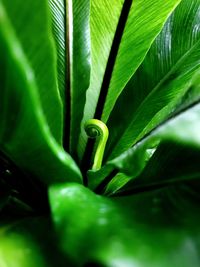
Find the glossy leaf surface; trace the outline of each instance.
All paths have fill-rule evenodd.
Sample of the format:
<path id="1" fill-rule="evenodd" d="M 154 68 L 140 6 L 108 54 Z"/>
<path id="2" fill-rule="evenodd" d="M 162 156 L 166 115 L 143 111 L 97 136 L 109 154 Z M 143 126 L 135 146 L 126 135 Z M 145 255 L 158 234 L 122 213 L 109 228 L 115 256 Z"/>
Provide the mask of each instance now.
<path id="1" fill-rule="evenodd" d="M 14 5 L 12 1 L 2 0 L 5 10 L 20 43 L 22 48 L 25 52 L 30 66 L 34 72 L 35 79 L 38 87 L 38 91 L 44 114 L 47 120 L 51 132 L 55 139 L 60 143 L 62 142 L 62 134 L 63 129 L 62 125 L 63 121 L 63 109 L 59 93 L 56 77 L 56 65 L 55 48 L 51 32 L 51 24 L 47 2 L 46 0 L 41 5 L 41 1 L 30 1 L 23 2 L 23 8 L 20 9 L 20 17 L 19 14 L 19 8 L 22 4 L 22 0 L 16 0 Z M 33 11 L 35 15 L 32 17 Z"/>
<path id="2" fill-rule="evenodd" d="M 195 0 L 191 1 L 183 0 L 170 18 L 169 18 L 162 31 L 154 43 L 141 66 L 137 72 L 127 85 L 119 100 L 116 104 L 116 108 L 114 109 L 110 120 L 107 125 L 113 137 L 108 144 L 106 155 L 112 158 L 118 155 L 134 144 L 171 114 L 187 92 L 191 89 L 189 85 L 191 80 L 199 68 L 199 53 L 200 49 L 199 30 L 199 0 Z M 124 116 L 124 110 L 126 110 L 126 116 Z"/>
<path id="3" fill-rule="evenodd" d="M 134 179 L 129 178 L 129 182 L 125 186 L 120 189 L 120 194 L 126 193 L 127 194 L 150 190 L 154 188 L 159 188 L 166 187 L 172 184 L 188 186 L 188 190 L 192 194 L 199 194 L 195 191 L 198 190 L 200 173 L 199 160 L 200 153 L 199 149 L 190 147 L 186 145 L 180 145 L 179 143 L 171 142 L 164 142 L 159 146 L 157 150 L 149 161 L 144 169 L 139 176 Z M 110 188 L 110 192 L 113 190 L 113 184 Z"/>
<path id="4" fill-rule="evenodd" d="M 159 127 L 135 146 L 116 158 L 107 163 L 108 165 L 103 168 L 105 173 L 106 168 L 112 170 L 111 166 L 118 169 L 119 171 L 123 172 L 131 178 L 133 179 L 138 176 L 142 173 L 149 160 L 151 161 L 151 157 L 154 158 L 154 154 L 157 155 L 157 151 L 156 150 L 159 144 L 165 141 L 179 144 L 181 150 L 181 146 L 188 146 L 188 153 L 192 149 L 199 151 L 200 147 L 199 131 L 200 131 L 199 125 L 200 115 L 200 105 L 198 104 L 192 107 L 176 116 L 177 117 L 172 118 L 165 123 Z M 176 179 L 176 173 L 173 174 L 173 166 L 169 167 L 172 177 Z M 180 170 L 183 177 L 185 174 L 185 166 L 184 165 Z M 192 167 L 189 167 L 192 176 L 192 169 L 196 174 L 196 168 Z M 150 164 L 149 169 L 156 170 L 153 165 Z M 159 162 L 159 166 L 162 168 L 164 163 Z M 188 160 L 188 165 L 186 168 L 191 165 L 190 160 Z M 176 156 L 172 154 L 172 159 L 176 159 Z M 112 190 L 116 190 L 114 183 Z M 193 154 L 194 158 L 196 158 L 195 153 Z M 152 180 L 156 179 L 156 176 L 154 172 L 155 177 Z M 187 155 L 187 148 L 185 152 Z M 169 150 L 171 149 L 169 145 Z"/>
<path id="5" fill-rule="evenodd" d="M 91 38 L 91 66 L 92 64 L 91 72 L 90 85 L 87 91 L 86 99 L 86 103 L 84 111 L 84 118 L 82 124 L 81 133 L 78 148 L 79 157 L 81 157 L 84 151 L 85 147 L 85 143 L 87 138 L 83 128 L 84 122 L 92 118 L 93 118 L 103 77 L 112 43 L 122 7 L 123 1 L 116 0 L 108 1 L 104 0 L 100 2 L 95 0 L 91 2 L 90 20 Z"/>
<path id="6" fill-rule="evenodd" d="M 199 27 L 199 12 L 200 0 L 171 0 L 167 1 L 155 0 L 113 0 L 109 1 L 83 0 L 42 0 L 29 1 L 23 5 L 21 0 L 12 1 L 0 0 L 0 135 L 0 168 L 0 267 L 39 267 L 54 266 L 85 267 L 89 266 L 126 267 L 200 267 L 200 235 L 200 182 L 200 144 Z M 84 151 L 85 137 L 78 143 L 78 132 L 85 102 L 85 94 L 90 80 L 83 121 L 97 115 L 109 124 L 110 138 L 103 167 L 98 171 L 88 171 L 81 165 L 85 185 L 81 185 L 81 172 L 75 162 L 77 144 L 80 159 Z M 147 53 L 167 18 L 179 2 L 182 2 L 167 22 L 163 30 Z M 119 22 L 121 11 L 124 15 L 125 31 Z M 44 56 L 49 56 L 44 65 L 44 70 L 48 69 L 41 79 Z M 1 165 L 1 154 L 8 157 L 6 164 Z M 48 95 L 43 83 L 49 84 L 49 101 L 45 100 Z M 62 135 L 64 135 L 64 149 L 71 152 L 71 156 L 64 151 L 62 143 Z M 41 214 L 51 214 L 51 219 L 37 216 Z M 48 4 L 50 4 L 52 15 L 52 25 L 50 20 Z M 17 222 L 17 217 L 23 218 L 25 215 L 30 217 Z M 118 97 L 124 88 L 124 91 L 113 108 Z M 110 57 L 114 56 L 114 61 L 110 65 Z M 127 23 L 125 17 L 126 11 L 128 16 Z M 23 11 L 19 10 L 19 2 Z M 135 72 L 142 61 L 141 67 Z M 89 35 L 91 29 L 91 40 Z"/>
<path id="7" fill-rule="evenodd" d="M 141 194 L 137 196 L 109 199 L 96 195 L 82 186 L 76 185 L 62 185 L 50 187 L 50 200 L 52 207 L 52 214 L 63 251 L 77 261 L 77 266 L 81 266 L 85 263 L 102 264 L 106 266 L 167 266 L 172 265 L 176 267 L 182 266 L 186 267 L 199 265 L 199 226 L 197 222 L 199 217 L 197 201 L 195 197 L 188 194 L 180 187 L 177 191 L 172 187 L 167 190 Z M 172 198 L 176 196 L 177 202 Z"/>
<path id="8" fill-rule="evenodd" d="M 194 107 L 190 108 L 184 112 L 175 117 L 170 119 L 165 123 L 159 127 L 148 136 L 135 146 L 120 156 L 119 158 L 124 159 L 126 158 L 125 154 L 134 156 L 136 151 L 139 151 L 139 149 L 147 149 L 156 148 L 160 141 L 166 140 L 170 140 L 174 141 L 178 143 L 186 144 L 199 149 L 200 145 L 199 130 L 200 130 L 198 122 L 200 118 L 200 104 L 196 104 Z M 115 158 L 112 162 L 118 161 Z M 130 165 L 127 169 L 131 170 Z"/>
<path id="9" fill-rule="evenodd" d="M 126 9 L 130 8 L 124 30 L 120 29 L 116 34 L 115 37 L 119 41 L 113 40 L 115 30 L 121 9 L 119 1 L 109 1 L 109 4 L 96 1 L 92 1 L 94 7 L 91 7 L 91 19 L 92 61 L 91 82 L 87 94 L 87 98 L 84 116 L 84 121 L 93 118 L 101 119 L 106 122 L 116 101 L 126 84 L 143 60 L 153 41 L 162 28 L 167 18 L 180 1 L 176 0 L 167 1 L 164 5 L 162 1 L 145 1 L 137 0 L 135 1 L 125 1 L 124 4 L 125 8 L 122 11 L 122 18 L 127 11 Z M 111 47 L 110 45 L 117 46 L 120 41 L 119 49 Z M 116 36 L 123 33 L 122 38 Z M 110 63 L 112 60 L 113 64 Z"/>
<path id="10" fill-rule="evenodd" d="M 92 189 L 96 188 L 108 175 L 113 173 L 114 170 L 121 172 L 125 174 L 125 177 L 121 173 L 122 178 L 121 183 L 116 177 L 112 179 L 108 186 L 111 189 L 108 191 L 116 191 L 117 188 L 122 186 L 131 179 L 133 179 L 139 175 L 140 175 L 143 170 L 152 156 L 156 151 L 159 144 L 163 142 L 168 141 L 174 142 L 184 146 L 186 145 L 194 148 L 195 149 L 199 149 L 200 145 L 199 134 L 200 128 L 199 130 L 198 123 L 200 119 L 199 99 L 197 102 L 193 102 L 199 98 L 200 87 L 199 86 L 199 74 L 198 72 L 192 81 L 190 86 L 191 90 L 190 94 L 188 94 L 180 104 L 179 110 L 169 119 L 148 135 L 141 141 L 128 150 L 112 160 L 108 161 L 104 167 L 100 171 L 94 172 L 88 172 L 89 184 Z M 181 173 L 184 175 L 184 168 Z M 96 179 L 93 177 L 97 177 Z"/>
<path id="11" fill-rule="evenodd" d="M 71 0 L 67 2 L 67 15 L 68 47 L 66 47 L 66 53 L 68 53 L 67 82 L 66 86 L 66 90 L 70 90 L 69 100 L 70 106 L 70 117 L 66 116 L 67 119 L 70 119 L 70 152 L 74 155 L 76 155 L 77 140 L 79 136 L 81 120 L 82 119 L 84 107 L 86 99 L 86 90 L 88 89 L 90 80 L 90 28 L 89 24 L 90 18 L 90 0 Z M 66 128 L 66 131 L 69 131 L 69 129 Z"/>
<path id="12" fill-rule="evenodd" d="M 50 3 L 53 21 L 53 32 L 57 47 L 57 62 L 58 78 L 61 96 L 63 104 L 65 110 L 64 115 L 64 148 L 74 156 L 76 156 L 76 149 L 78 136 L 79 136 L 81 120 L 82 119 L 86 96 L 86 91 L 89 86 L 90 74 L 90 29 L 89 25 L 90 13 L 90 1 L 86 0 L 76 1 L 50 0 Z"/>
<path id="13" fill-rule="evenodd" d="M 155 38 L 162 28 L 167 18 L 180 1 L 170 1 L 163 3 L 163 1 L 145 1 L 137 0 L 133 2 L 124 31 L 116 61 L 113 72 L 111 82 L 109 86 L 109 90 L 106 99 L 105 105 L 102 117 L 102 120 L 107 121 L 111 111 L 115 104 L 116 100 L 128 81 L 142 62 Z"/>
<path id="14" fill-rule="evenodd" d="M 1 125 L 0 130 L 0 147 L 17 165 L 25 171 L 48 183 L 61 180 L 66 182 L 66 179 L 80 181 L 81 174 L 75 163 L 69 155 L 65 153 L 62 147 L 56 142 L 51 133 L 39 99 L 39 91 L 34 71 L 31 67 L 18 39 L 15 34 L 3 5 L 0 2 L 0 13 L 1 11 L 0 22 L 1 26 L 0 31 L 0 40 L 1 64 L 3 71 L 0 77 L 2 89 L 1 90 L 0 121 Z M 45 169 L 48 168 L 48 176 Z M 58 175 L 55 179 L 55 173 Z"/>

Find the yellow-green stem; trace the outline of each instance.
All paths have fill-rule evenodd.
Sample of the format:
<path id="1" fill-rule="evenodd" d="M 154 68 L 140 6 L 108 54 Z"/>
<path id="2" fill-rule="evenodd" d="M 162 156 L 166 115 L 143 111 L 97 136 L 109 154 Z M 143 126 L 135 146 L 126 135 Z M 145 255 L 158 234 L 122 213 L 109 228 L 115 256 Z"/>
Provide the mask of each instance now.
<path id="1" fill-rule="evenodd" d="M 94 161 L 92 166 L 92 170 L 98 170 L 101 168 L 104 152 L 108 137 L 109 133 L 107 126 L 101 121 L 96 119 L 90 119 L 90 120 L 86 122 L 84 127 L 87 134 L 90 138 L 97 138 L 97 141 L 98 143 L 96 147 L 96 153 L 95 151 Z"/>

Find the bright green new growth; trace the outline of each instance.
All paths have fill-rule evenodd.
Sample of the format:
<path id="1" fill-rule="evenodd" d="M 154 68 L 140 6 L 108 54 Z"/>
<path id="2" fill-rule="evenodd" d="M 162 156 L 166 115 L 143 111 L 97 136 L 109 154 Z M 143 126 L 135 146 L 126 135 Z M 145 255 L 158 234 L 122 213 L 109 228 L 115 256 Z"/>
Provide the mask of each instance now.
<path id="1" fill-rule="evenodd" d="M 96 152 L 94 158 L 94 162 L 92 166 L 92 170 L 98 170 L 101 168 L 104 152 L 109 133 L 107 126 L 101 121 L 96 119 L 90 119 L 90 120 L 86 122 L 84 128 L 87 134 L 90 138 L 98 138 L 97 140 L 98 144 L 96 150 Z"/>

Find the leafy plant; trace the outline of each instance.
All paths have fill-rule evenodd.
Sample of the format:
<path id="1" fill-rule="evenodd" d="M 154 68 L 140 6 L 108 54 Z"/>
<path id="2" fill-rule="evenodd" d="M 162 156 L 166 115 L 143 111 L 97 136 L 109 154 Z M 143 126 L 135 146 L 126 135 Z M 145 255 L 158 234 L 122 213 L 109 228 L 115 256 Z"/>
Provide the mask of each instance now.
<path id="1" fill-rule="evenodd" d="M 200 60 L 200 31 L 200 0 L 155 0 L 110 0 L 74 0 L 12 1 L 0 0 L 0 7 L 0 86 L 0 212 L 1 216 L 0 241 L 0 267 L 61 266 L 169 266 L 180 267 L 199 266 L 200 237 L 199 225 L 200 157 L 200 104 Z"/>

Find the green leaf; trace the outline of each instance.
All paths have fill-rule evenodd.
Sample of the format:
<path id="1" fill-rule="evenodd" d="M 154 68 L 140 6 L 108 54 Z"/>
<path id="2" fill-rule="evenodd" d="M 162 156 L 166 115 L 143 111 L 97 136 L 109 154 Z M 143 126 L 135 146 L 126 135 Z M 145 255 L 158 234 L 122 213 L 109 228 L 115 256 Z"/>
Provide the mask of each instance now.
<path id="1" fill-rule="evenodd" d="M 121 2 L 115 3 L 117 1 L 109 1 L 109 4 L 96 1 L 92 1 L 91 14 L 92 63 L 91 82 L 87 94 L 87 99 L 85 109 L 84 117 L 83 121 L 93 118 L 101 119 L 106 122 L 114 106 L 117 99 L 128 81 L 137 69 L 143 60 L 152 43 L 162 28 L 167 18 L 180 1 L 178 0 L 171 0 L 163 4 L 163 1 L 151 1 L 137 0 L 132 3 L 124 31 L 122 27 L 119 31 L 121 35 L 123 31 L 122 39 L 120 40 L 120 37 L 116 37 L 118 31 L 116 31 L 115 39 L 113 40 L 115 28 L 116 28 L 119 17 L 119 13 L 121 8 Z M 125 1 L 124 5 L 129 7 L 132 1 Z M 122 12 L 127 13 L 126 6 Z M 115 47 L 120 43 L 119 50 Z"/>
<path id="2" fill-rule="evenodd" d="M 199 26 L 199 0 L 195 0 L 191 1 L 183 0 L 170 17 L 164 27 L 162 31 L 154 43 L 141 66 L 137 72 L 127 85 L 116 105 L 107 124 L 112 138 L 108 144 L 106 154 L 110 159 L 115 157 L 134 144 L 171 114 L 187 92 L 190 89 L 188 85 L 199 68 L 200 37 Z M 126 116 L 124 116 L 124 110 L 126 110 Z"/>
<path id="3" fill-rule="evenodd" d="M 63 2 L 63 0 L 50 0 L 50 3 L 53 16 L 54 36 L 56 41 L 57 47 L 58 80 L 60 81 L 60 89 L 63 102 L 65 109 L 64 146 L 73 156 L 76 156 L 77 139 L 79 135 L 82 116 L 86 99 L 86 91 L 89 87 L 90 73 L 90 29 L 89 25 L 90 5 L 90 0 L 78 0 Z"/>
<path id="4" fill-rule="evenodd" d="M 92 118 L 93 118 L 97 102 L 100 89 L 101 86 L 106 65 L 112 43 L 120 14 L 123 2 L 122 0 L 116 0 L 108 1 L 104 0 L 100 1 L 93 0 L 91 1 L 90 14 L 90 20 L 91 42 L 91 61 L 92 69 L 91 67 L 90 85 L 86 95 L 86 102 L 84 112 L 84 118 L 82 122 L 83 127 L 84 122 Z M 79 143 L 77 149 L 80 158 L 84 151 L 85 147 L 85 143 L 87 138 L 85 133 L 82 126 L 81 132 Z"/>
<path id="5" fill-rule="evenodd" d="M 173 187 L 155 192 L 141 194 L 137 196 L 114 198 L 109 199 L 96 195 L 82 185 L 66 185 L 52 186 L 49 192 L 52 214 L 57 232 L 59 236 L 62 249 L 66 254 L 76 261 L 78 266 L 97 264 L 103 264 L 103 266 L 133 266 L 166 267 L 170 266 L 179 267 L 199 266 L 199 219 L 199 197 L 191 195 L 182 188 L 178 189 Z"/>
<path id="6" fill-rule="evenodd" d="M 91 2 L 91 15 L 90 17 L 91 21 L 90 25 L 91 29 L 91 50 L 92 62 L 91 77 L 90 86 L 87 92 L 87 100 L 85 110 L 85 120 L 93 118 L 95 110 L 98 100 L 98 98 L 103 80 L 104 75 L 111 48 L 115 33 L 122 9 L 123 3 L 125 1 L 119 1 L 115 0 L 109 1 L 102 1 L 100 2 L 95 0 Z"/>
<path id="7" fill-rule="evenodd" d="M 2 0 L 2 2 L 10 22 L 20 43 L 22 48 L 26 52 L 26 57 L 29 62 L 30 67 L 33 69 L 36 82 L 38 86 L 38 91 L 44 113 L 53 136 L 60 144 L 62 143 L 63 123 L 63 109 L 58 88 L 56 77 L 56 65 L 55 48 L 51 32 L 50 19 L 48 5 L 46 0 L 41 5 L 41 1 L 37 0 L 32 2 L 26 1 L 16 0 L 14 5 L 12 1 Z M 19 6 L 20 10 L 20 16 L 19 13 Z"/>
<path id="8" fill-rule="evenodd" d="M 6 12 L 0 1 L 0 42 L 1 66 L 3 71 L 0 77 L 2 89 L 1 88 L 0 123 L 0 148 L 24 171 L 48 183 L 56 181 L 64 181 L 69 180 L 80 182 L 81 176 L 80 172 L 77 166 L 70 156 L 64 152 L 63 148 L 56 142 L 51 133 L 42 109 L 38 93 L 39 91 L 34 71 L 31 67 L 24 51 L 20 43 L 15 34 Z M 41 5 L 40 10 L 43 10 Z"/>
<path id="9" fill-rule="evenodd" d="M 112 196 L 116 194 L 118 194 L 119 189 L 124 188 L 124 184 L 126 186 L 129 182 L 129 181 L 133 180 L 132 177 L 129 176 L 123 173 L 118 172 L 116 176 L 114 176 L 108 184 L 104 187 L 102 191 L 103 191 L 104 195 L 108 196 Z"/>
<path id="10" fill-rule="evenodd" d="M 117 157 L 107 162 L 100 171 L 88 171 L 89 187 L 92 189 L 98 188 L 99 185 L 103 183 L 104 187 L 100 189 L 104 191 L 106 185 L 105 182 L 109 183 L 105 192 L 113 193 L 129 181 L 134 179 L 140 175 L 154 154 L 159 144 L 163 142 L 168 142 L 177 143 L 182 146 L 187 146 L 194 149 L 200 149 L 200 143 L 199 134 L 200 106 L 199 101 L 193 103 L 194 99 L 199 95 L 200 86 L 199 85 L 199 73 L 197 73 L 191 82 L 190 87 L 192 93 L 187 95 L 187 98 L 184 98 L 184 102 L 181 102 L 179 109 L 172 117 L 163 123 L 148 135 L 135 145 Z M 183 169 L 182 173 L 184 177 L 184 168 L 180 168 Z M 122 172 L 116 176 L 115 176 L 118 172 Z M 118 175 L 120 180 L 118 180 Z M 152 167 L 154 169 L 153 164 Z M 155 171 L 154 174 L 156 176 Z"/>
<path id="11" fill-rule="evenodd" d="M 65 94 L 65 84 L 66 66 L 65 44 L 65 40 L 66 36 L 65 31 L 65 7 L 64 0 L 49 0 L 49 4 L 51 9 L 52 17 L 52 30 L 56 45 L 57 55 L 57 74 L 58 86 L 61 98 L 64 106 Z"/>
<path id="12" fill-rule="evenodd" d="M 84 107 L 86 99 L 86 90 L 88 89 L 90 80 L 90 29 L 89 25 L 90 15 L 90 0 L 69 0 L 67 9 L 68 37 L 68 46 L 66 49 L 68 54 L 68 62 L 67 85 L 70 92 L 68 103 L 70 103 L 70 117 L 68 116 L 65 118 L 70 120 L 70 151 L 72 155 L 76 155 L 75 151 L 77 146 L 77 140 L 79 136 L 81 120 L 82 120 Z M 67 128 L 64 130 L 69 131 L 69 129 Z"/>
<path id="13" fill-rule="evenodd" d="M 190 153 L 190 149 L 199 150 L 200 148 L 200 142 L 199 133 L 200 129 L 199 125 L 200 115 L 200 104 L 197 104 L 172 118 L 152 132 L 150 135 L 145 138 L 135 146 L 131 148 L 119 156 L 112 160 L 107 163 L 104 168 L 105 173 L 107 168 L 111 171 L 115 168 L 124 173 L 130 177 L 130 179 L 133 179 L 140 175 L 146 166 L 149 160 L 149 168 L 147 167 L 148 170 L 151 169 L 156 171 L 155 165 L 151 163 L 151 156 L 153 163 L 155 159 L 153 155 L 157 155 L 156 149 L 159 143 L 166 142 L 176 143 L 180 146 L 188 146 L 188 153 Z M 172 180 L 176 178 L 176 170 L 173 172 L 176 167 L 169 166 L 170 171 Z M 192 169 L 196 174 L 196 167 L 192 165 L 192 168 L 189 160 L 188 167 L 192 175 Z M 185 167 L 181 167 L 180 172 L 183 177 L 185 177 Z M 160 162 L 161 158 L 159 161 L 159 166 L 163 166 L 165 163 Z M 176 155 L 171 155 L 171 159 L 176 159 Z M 155 177 L 151 176 L 152 180 L 156 179 L 156 173 L 154 172 Z M 117 191 L 114 183 L 112 190 Z M 193 154 L 194 158 L 196 157 L 196 154 Z M 162 177 L 165 177 L 164 172 Z M 147 156 L 150 151 L 149 157 Z M 177 170 L 179 174 L 179 169 L 177 169 Z"/>
<path id="14" fill-rule="evenodd" d="M 72 266 L 69 261 L 59 251 L 56 245 L 56 239 L 54 235 L 50 221 L 45 218 L 41 217 L 39 218 L 34 218 L 26 219 L 13 223 L 13 221 L 9 224 L 0 226 L 0 266 L 5 267 L 36 267 L 34 266 L 43 267 L 49 267 L 58 266 L 58 260 L 59 262 L 59 266 L 66 266 L 66 264 L 70 264 L 67 266 Z"/>
<path id="15" fill-rule="evenodd" d="M 133 1 L 133 3 L 130 12 L 123 35 L 123 38 L 120 44 L 119 52 L 117 56 L 107 97 L 102 117 L 102 121 L 107 121 L 109 115 L 115 104 L 116 100 L 128 81 L 139 66 L 145 57 L 153 41 L 158 34 L 162 28 L 167 18 L 180 1 L 174 0 L 169 1 L 164 4 L 163 5 L 163 1 L 143 1 Z"/>
<path id="16" fill-rule="evenodd" d="M 200 153 L 199 149 L 192 148 L 186 145 L 180 145 L 179 143 L 171 142 L 163 142 L 158 148 L 142 172 L 138 177 L 134 179 L 130 179 L 124 187 L 120 186 L 118 188 L 122 187 L 118 194 L 127 194 L 149 190 L 155 188 L 159 188 L 173 184 L 181 185 L 188 185 L 193 184 L 196 186 L 194 188 L 190 188 L 191 192 L 195 193 L 195 188 L 197 189 L 199 185 L 200 169 L 199 163 L 198 158 L 199 160 Z M 112 190 L 110 187 L 110 192 Z"/>

